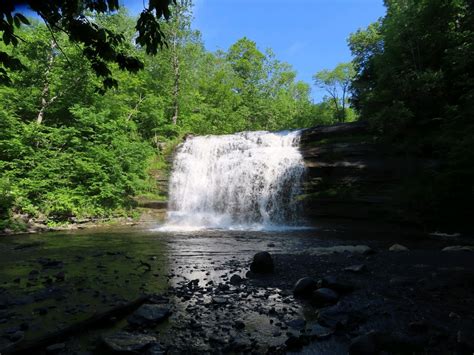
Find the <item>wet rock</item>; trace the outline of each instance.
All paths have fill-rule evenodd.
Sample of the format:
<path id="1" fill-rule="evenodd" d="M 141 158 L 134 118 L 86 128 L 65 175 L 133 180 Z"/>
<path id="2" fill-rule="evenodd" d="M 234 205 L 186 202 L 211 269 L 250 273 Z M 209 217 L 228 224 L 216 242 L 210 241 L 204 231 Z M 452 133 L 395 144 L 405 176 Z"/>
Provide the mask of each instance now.
<path id="1" fill-rule="evenodd" d="M 275 245 L 274 243 L 269 243 L 267 246 L 272 248 L 276 246 Z"/>
<path id="2" fill-rule="evenodd" d="M 376 332 L 369 332 L 369 333 L 359 336 L 351 340 L 349 347 L 349 354 L 358 355 L 358 354 L 363 355 L 377 354 L 378 353 L 376 337 Z"/>
<path id="3" fill-rule="evenodd" d="M 303 319 L 299 318 L 300 319 L 295 319 L 290 321 L 286 323 L 288 326 L 289 327 L 297 330 L 301 330 L 305 327 L 306 323 L 307 322 Z"/>
<path id="4" fill-rule="evenodd" d="M 305 331 L 305 335 L 311 337 L 309 338 L 325 339 L 332 335 L 335 331 L 327 327 L 325 327 L 317 323 L 314 323 L 306 327 Z"/>
<path id="5" fill-rule="evenodd" d="M 13 333 L 8 335 L 8 339 L 13 342 L 17 342 L 23 339 L 24 337 L 24 332 L 20 330 L 18 330 L 14 332 Z"/>
<path id="6" fill-rule="evenodd" d="M 411 322 L 409 325 L 410 332 L 411 331 L 415 333 L 423 333 L 429 330 L 429 325 L 427 322 L 423 321 L 419 321 L 417 322 Z"/>
<path id="7" fill-rule="evenodd" d="M 303 337 L 299 337 L 292 335 L 291 334 L 285 342 L 285 344 L 287 348 L 287 350 L 293 351 L 294 350 L 298 350 L 302 348 L 306 343 Z"/>
<path id="8" fill-rule="evenodd" d="M 241 283 L 242 282 L 242 278 L 238 275 L 237 274 L 233 275 L 230 279 L 230 283 L 233 285 L 236 285 Z"/>
<path id="9" fill-rule="evenodd" d="M 366 265 L 362 264 L 358 265 L 354 265 L 344 268 L 344 271 L 356 273 L 361 273 L 367 271 L 367 269 Z"/>
<path id="10" fill-rule="evenodd" d="M 457 332 L 456 338 L 458 346 L 462 352 L 474 352 L 474 335 L 473 333 L 469 334 L 465 330 L 461 330 Z"/>
<path id="11" fill-rule="evenodd" d="M 389 249 L 389 251 L 398 252 L 404 251 L 408 251 L 410 250 L 406 247 L 402 245 L 398 244 L 396 244 L 392 245 Z"/>
<path id="12" fill-rule="evenodd" d="M 397 276 L 390 279 L 389 282 L 391 286 L 404 286 L 409 284 L 413 282 L 414 281 L 410 278 L 401 276 Z"/>
<path id="13" fill-rule="evenodd" d="M 227 303 L 228 303 L 228 302 L 227 298 L 221 297 L 213 297 L 212 300 L 212 302 L 219 305 L 223 305 Z"/>
<path id="14" fill-rule="evenodd" d="M 160 344 L 152 344 L 145 353 L 145 355 L 164 355 L 166 352 Z"/>
<path id="15" fill-rule="evenodd" d="M 335 291 L 328 288 L 322 288 L 315 290 L 312 294 L 311 301 L 315 303 L 320 305 L 327 304 L 332 304 L 336 303 L 339 299 L 339 295 Z"/>
<path id="16" fill-rule="evenodd" d="M 254 273 L 258 274 L 259 273 L 272 273 L 274 269 L 274 265 L 272 257 L 270 253 L 266 252 L 260 252 L 256 254 L 255 254 L 253 258 L 253 260 L 250 266 L 250 270 Z"/>
<path id="17" fill-rule="evenodd" d="M 239 336 L 235 338 L 230 345 L 230 349 L 234 351 L 245 352 L 243 351 L 249 350 L 252 346 L 249 339 L 242 337 Z"/>
<path id="18" fill-rule="evenodd" d="M 1 337 L 0 338 L 0 353 L 2 353 L 6 351 L 14 345 L 14 343 L 5 338 Z"/>
<path id="19" fill-rule="evenodd" d="M 245 323 L 242 321 L 238 320 L 234 322 L 234 326 L 235 328 L 240 330 L 245 328 Z"/>
<path id="20" fill-rule="evenodd" d="M 305 253 L 309 253 L 313 255 L 322 255 L 338 253 L 355 253 L 359 254 L 368 255 L 375 253 L 373 249 L 366 245 L 339 245 L 341 246 L 324 247 L 320 247 L 314 248 L 308 251 L 305 251 Z"/>
<path id="21" fill-rule="evenodd" d="M 327 307 L 320 310 L 318 317 L 318 322 L 322 325 L 331 329 L 336 329 L 344 327 L 347 325 L 349 318 L 348 314 L 343 310 L 336 306 Z"/>
<path id="22" fill-rule="evenodd" d="M 142 326 L 153 325 L 163 321 L 168 318 L 171 313 L 170 308 L 166 306 L 155 304 L 145 304 L 136 310 L 127 320 L 129 324 L 137 326 Z"/>
<path id="23" fill-rule="evenodd" d="M 111 335 L 104 337 L 103 340 L 106 346 L 111 350 L 117 352 L 138 352 L 143 350 L 157 341 L 155 337 L 149 335 L 141 334 L 136 334 L 123 331 L 119 331 Z"/>
<path id="24" fill-rule="evenodd" d="M 461 318 L 460 315 L 454 312 L 450 312 L 448 316 L 449 318 L 454 319 L 459 319 Z"/>
<path id="25" fill-rule="evenodd" d="M 320 281 L 318 286 L 322 288 L 325 287 L 329 288 L 339 293 L 343 294 L 351 292 L 355 289 L 354 285 L 348 282 L 342 281 L 333 276 L 329 276 L 324 278 Z"/>
<path id="26" fill-rule="evenodd" d="M 388 334 L 377 331 L 370 331 L 370 332 L 355 338 L 351 342 L 349 349 L 350 354 L 377 354 L 383 351 L 387 351 L 395 353 L 410 353 L 422 349 L 424 338 L 417 338 L 413 337 L 411 338 L 397 332 Z"/>
<path id="27" fill-rule="evenodd" d="M 65 280 L 65 273 L 62 271 L 58 273 L 55 276 L 56 280 L 61 282 Z"/>
<path id="28" fill-rule="evenodd" d="M 458 245 L 456 246 L 449 246 L 442 249 L 442 251 L 449 252 L 466 251 L 474 251 L 474 246 L 464 246 Z"/>
<path id="29" fill-rule="evenodd" d="M 315 279 L 314 279 L 310 277 L 306 277 L 299 279 L 294 286 L 293 291 L 294 296 L 297 297 L 305 298 L 310 297 L 313 291 L 317 288 L 318 284 Z"/>
<path id="30" fill-rule="evenodd" d="M 66 346 L 65 343 L 59 343 L 51 345 L 46 348 L 47 353 L 49 353 L 54 354 L 62 351 L 65 350 Z"/>

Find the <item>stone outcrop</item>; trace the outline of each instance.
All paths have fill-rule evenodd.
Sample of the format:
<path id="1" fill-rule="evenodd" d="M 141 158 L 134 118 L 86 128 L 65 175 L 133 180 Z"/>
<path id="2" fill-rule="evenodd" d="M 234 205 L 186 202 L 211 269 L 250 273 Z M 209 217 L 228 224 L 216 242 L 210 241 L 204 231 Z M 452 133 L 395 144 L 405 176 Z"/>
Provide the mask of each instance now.
<path id="1" fill-rule="evenodd" d="M 403 156 L 391 151 L 390 147 L 384 146 L 369 132 L 368 125 L 364 122 L 355 122 L 337 124 L 329 126 L 318 126 L 303 130 L 300 144 L 300 148 L 306 164 L 307 170 L 304 186 L 303 198 L 306 217 L 312 220 L 323 218 L 355 219 L 360 220 L 375 220 L 399 222 L 405 219 L 407 214 L 403 212 L 400 195 L 404 182 L 410 177 L 427 168 L 436 166 L 435 162 L 413 157 Z"/>

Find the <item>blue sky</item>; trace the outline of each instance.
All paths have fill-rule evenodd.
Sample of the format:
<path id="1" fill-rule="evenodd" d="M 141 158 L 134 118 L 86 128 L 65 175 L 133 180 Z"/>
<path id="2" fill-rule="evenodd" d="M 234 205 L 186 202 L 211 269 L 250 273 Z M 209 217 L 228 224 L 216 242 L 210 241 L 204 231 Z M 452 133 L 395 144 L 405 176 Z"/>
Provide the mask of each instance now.
<path id="1" fill-rule="evenodd" d="M 335 67 L 338 63 L 349 61 L 351 57 L 347 44 L 347 39 L 350 33 L 375 21 L 386 13 L 382 0 L 194 0 L 194 18 L 193 27 L 201 31 L 204 42 L 208 50 L 226 49 L 240 38 L 245 36 L 255 41 L 261 50 L 271 48 L 278 59 L 289 63 L 298 71 L 298 78 L 312 84 L 312 75 L 320 70 Z M 124 0 L 132 12 L 137 12 L 143 8 L 143 1 Z M 317 102 L 321 99 L 323 92 L 312 86 L 312 96 Z"/>
<path id="2" fill-rule="evenodd" d="M 348 61 L 352 58 L 347 45 L 347 39 L 350 33 L 375 21 L 386 13 L 382 0 L 196 0 L 194 12 L 194 27 L 201 31 L 207 50 L 226 49 L 239 38 L 245 36 L 255 41 L 260 49 L 271 48 L 278 59 L 289 63 L 298 71 L 298 79 L 311 83 L 313 74 L 320 70 L 334 67 L 339 63 Z M 318 102 L 323 94 L 322 90 L 312 87 L 313 98 Z"/>

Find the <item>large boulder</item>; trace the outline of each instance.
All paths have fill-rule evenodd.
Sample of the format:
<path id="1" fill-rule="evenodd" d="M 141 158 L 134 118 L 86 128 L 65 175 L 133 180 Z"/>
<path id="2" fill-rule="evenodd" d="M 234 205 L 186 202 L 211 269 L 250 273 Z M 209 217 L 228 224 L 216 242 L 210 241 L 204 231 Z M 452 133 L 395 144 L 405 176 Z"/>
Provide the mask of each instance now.
<path id="1" fill-rule="evenodd" d="M 260 252 L 256 254 L 255 254 L 253 258 L 253 260 L 250 266 L 250 270 L 254 273 L 258 274 L 259 273 L 272 273 L 274 270 L 274 265 L 272 257 L 270 253 L 266 252 Z"/>
<path id="2" fill-rule="evenodd" d="M 305 277 L 300 279 L 296 282 L 296 283 L 293 289 L 293 293 L 295 297 L 307 298 L 311 296 L 312 292 L 318 287 L 318 284 L 316 280 L 310 277 Z"/>

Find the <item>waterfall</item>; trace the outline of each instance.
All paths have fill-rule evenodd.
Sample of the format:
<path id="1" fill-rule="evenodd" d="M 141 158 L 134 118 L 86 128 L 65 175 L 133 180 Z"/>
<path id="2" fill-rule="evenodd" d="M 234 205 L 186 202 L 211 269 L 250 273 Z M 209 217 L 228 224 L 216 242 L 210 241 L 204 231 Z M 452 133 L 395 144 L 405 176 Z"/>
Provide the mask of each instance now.
<path id="1" fill-rule="evenodd" d="M 188 138 L 177 150 L 170 181 L 169 191 L 170 197 L 167 220 L 161 230 L 192 230 L 210 228 L 237 229 L 276 229 L 299 224 L 299 205 L 297 197 L 300 192 L 301 181 L 305 168 L 303 159 L 298 148 L 300 133 L 296 131 L 277 132 L 255 131 L 216 136 L 201 136 Z"/>

